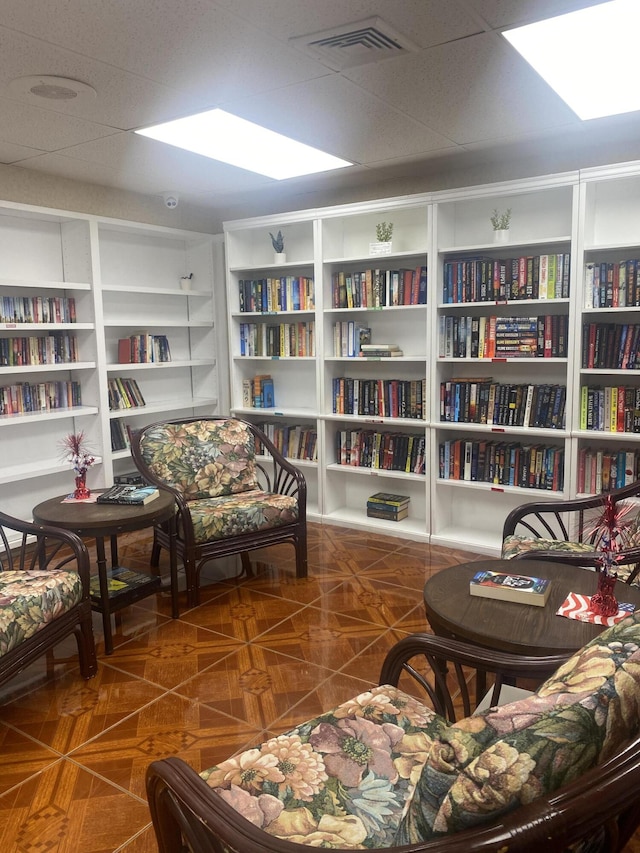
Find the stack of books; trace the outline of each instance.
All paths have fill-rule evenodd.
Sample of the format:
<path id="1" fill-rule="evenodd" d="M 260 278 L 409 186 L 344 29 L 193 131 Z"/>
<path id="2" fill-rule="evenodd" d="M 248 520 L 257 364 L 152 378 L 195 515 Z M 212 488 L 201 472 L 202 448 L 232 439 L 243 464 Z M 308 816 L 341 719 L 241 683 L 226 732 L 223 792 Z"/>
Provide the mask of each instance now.
<path id="1" fill-rule="evenodd" d="M 408 517 L 408 506 L 410 501 L 410 497 L 405 495 L 390 493 L 378 492 L 368 498 L 367 503 L 367 516 L 396 522 Z"/>
<path id="2" fill-rule="evenodd" d="M 360 357 L 371 358 L 399 357 L 403 356 L 403 352 L 397 344 L 388 344 L 362 343 L 360 346 Z"/>

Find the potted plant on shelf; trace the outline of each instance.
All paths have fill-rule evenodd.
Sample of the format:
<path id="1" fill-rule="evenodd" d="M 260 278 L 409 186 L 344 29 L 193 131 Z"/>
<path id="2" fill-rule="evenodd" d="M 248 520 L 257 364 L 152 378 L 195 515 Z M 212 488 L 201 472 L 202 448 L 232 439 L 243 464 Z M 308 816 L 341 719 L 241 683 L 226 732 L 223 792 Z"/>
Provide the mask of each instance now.
<path id="1" fill-rule="evenodd" d="M 273 248 L 275 253 L 274 258 L 274 263 L 282 263 L 286 262 L 286 254 L 284 251 L 284 238 L 281 230 L 280 229 L 275 237 L 270 231 L 269 231 Z"/>
<path id="2" fill-rule="evenodd" d="M 494 242 L 507 242 L 508 240 L 511 216 L 512 211 L 509 207 L 505 212 L 501 213 L 495 207 L 490 218 L 491 223 L 494 230 Z"/>
<path id="3" fill-rule="evenodd" d="M 392 250 L 393 223 L 384 221 L 376 224 L 376 233 L 377 241 L 370 244 L 370 255 L 390 254 Z"/>

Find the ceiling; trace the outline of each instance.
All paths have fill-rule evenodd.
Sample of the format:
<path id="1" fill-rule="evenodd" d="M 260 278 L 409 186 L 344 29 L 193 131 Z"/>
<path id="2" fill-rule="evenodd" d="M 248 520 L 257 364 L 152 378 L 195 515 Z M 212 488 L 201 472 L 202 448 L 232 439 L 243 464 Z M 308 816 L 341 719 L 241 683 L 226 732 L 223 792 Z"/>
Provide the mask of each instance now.
<path id="1" fill-rule="evenodd" d="M 260 212 L 285 208 L 312 193 L 329 193 L 447 170 L 463 164 L 521 156 L 553 144 L 575 157 L 583 149 L 602 162 L 618 159 L 621 138 L 640 159 L 640 113 L 582 123 L 500 36 L 501 29 L 595 4 L 593 0 L 46 0 L 0 0 L 0 163 L 43 174 L 159 197 L 168 190 L 179 195 L 180 204 L 195 205 L 223 216 L 238 209 L 238 201 L 253 199 Z M 322 175 L 279 182 L 139 137 L 134 129 L 218 106 L 354 162 L 355 166 Z M 387 25 L 410 43 L 406 51 L 366 49 L 366 63 L 337 68 L 351 53 L 341 47 L 318 59 L 294 38 L 370 19 L 382 28 Z M 37 98 L 14 79 L 32 75 L 54 75 L 82 82 L 95 89 L 95 97 L 60 100 Z"/>

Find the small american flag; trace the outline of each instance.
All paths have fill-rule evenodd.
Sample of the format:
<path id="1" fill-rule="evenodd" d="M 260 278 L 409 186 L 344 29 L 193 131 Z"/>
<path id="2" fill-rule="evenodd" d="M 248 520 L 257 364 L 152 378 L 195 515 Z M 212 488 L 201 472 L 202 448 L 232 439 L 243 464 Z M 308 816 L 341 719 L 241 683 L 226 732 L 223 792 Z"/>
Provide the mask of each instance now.
<path id="1" fill-rule="evenodd" d="M 576 593 L 571 592 L 557 611 L 558 615 L 584 622 L 588 622 L 608 627 L 612 626 L 620 621 L 635 610 L 635 605 L 631 603 L 618 603 L 618 612 L 612 616 L 603 616 L 590 612 L 590 597 Z"/>

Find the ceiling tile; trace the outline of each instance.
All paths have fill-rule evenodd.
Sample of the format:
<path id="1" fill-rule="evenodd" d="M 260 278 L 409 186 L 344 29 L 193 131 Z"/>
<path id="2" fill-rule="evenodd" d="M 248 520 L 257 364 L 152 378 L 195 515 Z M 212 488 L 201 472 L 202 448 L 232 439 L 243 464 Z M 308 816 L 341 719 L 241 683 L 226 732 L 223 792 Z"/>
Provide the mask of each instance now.
<path id="1" fill-rule="evenodd" d="M 258 3 L 253 0 L 216 0 L 217 5 L 226 8 L 265 31 L 290 38 L 304 35 L 374 17 L 380 17 L 419 46 L 423 48 L 463 37 L 478 31 L 477 21 L 455 0 L 385 0 L 323 0 L 315 3 L 303 2 L 299 0 L 262 0 Z"/>
<path id="2" fill-rule="evenodd" d="M 342 77 L 337 75 L 311 81 L 273 93 L 267 104 L 261 97 L 236 102 L 236 111 L 243 117 L 266 126 L 335 155 L 363 164 L 451 147 L 451 140 L 432 130 Z"/>
<path id="3" fill-rule="evenodd" d="M 470 4 L 487 22 L 490 26 L 496 28 L 511 25 L 528 23 L 553 17 L 593 5 L 600 4 L 606 0 L 470 0 Z"/>
<path id="4" fill-rule="evenodd" d="M 67 116 L 45 109 L 0 98 L 0 142 L 27 146 L 43 151 L 53 151 L 71 145 L 108 135 L 114 131 L 110 128 L 99 124 L 88 122 L 74 116 Z"/>
<path id="5" fill-rule="evenodd" d="M 574 114 L 525 62 L 500 37 L 493 34 L 480 34 L 450 45 L 433 48 L 418 55 L 411 55 L 371 66 L 348 69 L 344 74 L 372 93 L 459 144 L 503 136 L 506 128 L 513 132 L 527 132 L 538 127 L 549 127 L 578 120 Z"/>

